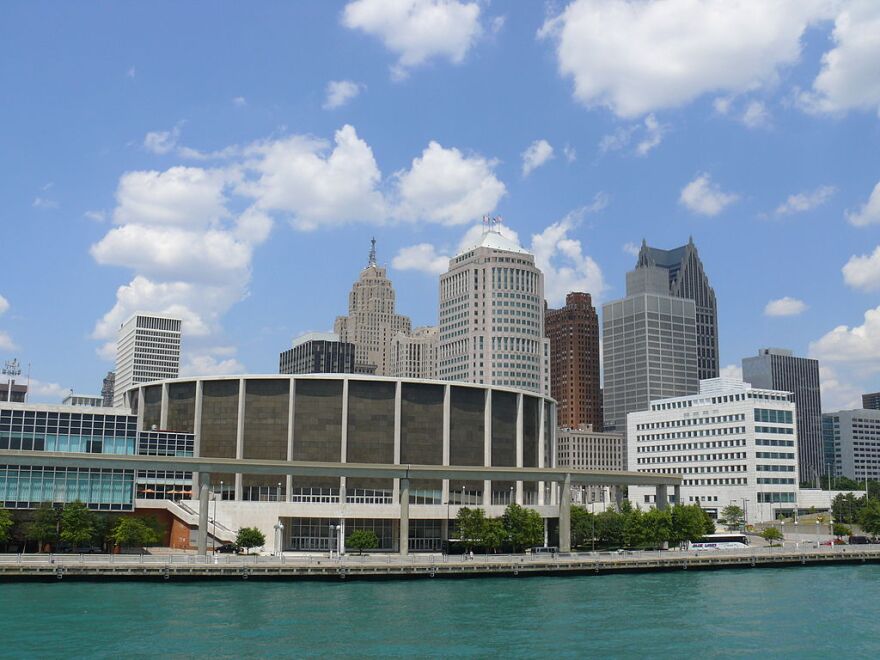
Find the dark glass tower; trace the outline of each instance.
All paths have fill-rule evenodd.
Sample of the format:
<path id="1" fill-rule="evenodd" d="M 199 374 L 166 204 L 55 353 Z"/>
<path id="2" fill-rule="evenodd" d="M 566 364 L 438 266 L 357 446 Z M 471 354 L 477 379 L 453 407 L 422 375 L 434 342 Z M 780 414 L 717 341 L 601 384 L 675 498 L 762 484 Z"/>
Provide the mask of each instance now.
<path id="1" fill-rule="evenodd" d="M 696 307 L 696 323 L 698 374 L 700 380 L 719 377 L 719 365 L 717 304 L 714 290 L 710 284 L 692 237 L 686 245 L 670 250 L 666 250 L 650 247 L 643 241 L 638 257 L 636 269 L 654 267 L 663 268 L 668 274 L 669 296 L 693 300 Z"/>

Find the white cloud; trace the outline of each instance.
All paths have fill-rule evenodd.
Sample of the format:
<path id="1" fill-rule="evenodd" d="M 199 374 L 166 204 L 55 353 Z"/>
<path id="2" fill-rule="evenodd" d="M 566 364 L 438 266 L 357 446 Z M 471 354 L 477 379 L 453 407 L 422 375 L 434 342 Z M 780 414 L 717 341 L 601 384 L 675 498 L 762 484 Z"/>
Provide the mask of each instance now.
<path id="1" fill-rule="evenodd" d="M 719 97 L 713 100 L 713 107 L 715 111 L 719 114 L 723 115 L 727 115 L 730 111 L 732 106 L 733 101 L 732 97 L 726 96 L 728 97 Z"/>
<path id="2" fill-rule="evenodd" d="M 57 201 L 39 196 L 38 196 L 33 199 L 32 206 L 35 208 L 43 210 L 51 210 L 56 209 L 60 206 Z"/>
<path id="3" fill-rule="evenodd" d="M 785 202 L 775 209 L 775 215 L 787 215 L 809 211 L 827 202 L 836 193 L 836 187 L 825 185 L 814 190 L 790 195 Z"/>
<path id="4" fill-rule="evenodd" d="M 861 227 L 873 224 L 880 224 L 880 181 L 875 186 L 867 202 L 856 212 L 846 212 L 847 219 L 852 225 Z"/>
<path id="5" fill-rule="evenodd" d="M 742 122 L 749 128 L 764 128 L 769 127 L 771 118 L 768 110 L 763 102 L 754 100 L 749 102 L 741 118 Z"/>
<path id="6" fill-rule="evenodd" d="M 583 247 L 580 241 L 570 237 L 570 233 L 588 211 L 585 207 L 570 213 L 561 220 L 550 225 L 539 234 L 532 234 L 531 251 L 535 256 L 536 265 L 543 271 L 545 280 L 545 297 L 551 306 L 563 305 L 566 293 L 573 291 L 582 291 L 591 293 L 596 301 L 600 300 L 606 286 L 601 269 L 591 256 L 584 254 Z"/>
<path id="7" fill-rule="evenodd" d="M 640 252 L 640 247 L 638 244 L 631 242 L 627 242 L 622 246 L 622 250 L 626 253 L 637 257 Z"/>
<path id="8" fill-rule="evenodd" d="M 823 411 L 828 411 L 861 408 L 861 393 L 865 390 L 858 386 L 842 381 L 838 371 L 827 366 L 820 365 L 819 369 L 820 377 L 820 388 Z"/>
<path id="9" fill-rule="evenodd" d="M 572 163 L 576 160 L 577 157 L 576 150 L 568 144 L 565 144 L 563 148 L 563 154 L 566 158 L 567 162 Z"/>
<path id="10" fill-rule="evenodd" d="M 522 158 L 522 176 L 527 176 L 534 170 L 546 163 L 554 157 L 554 149 L 546 140 L 541 139 L 533 141 L 526 150 L 521 154 Z"/>
<path id="11" fill-rule="evenodd" d="M 599 144 L 600 154 L 626 149 L 634 139 L 638 140 L 634 152 L 637 156 L 644 156 L 660 144 L 669 128 L 669 126 L 661 123 L 657 120 L 654 114 L 650 114 L 640 123 L 617 128 L 614 133 L 603 136 Z"/>
<path id="12" fill-rule="evenodd" d="M 852 256 L 843 267 L 842 272 L 847 285 L 867 292 L 880 290 L 880 245 L 870 255 Z"/>
<path id="13" fill-rule="evenodd" d="M 323 106 L 326 109 L 334 109 L 343 106 L 353 99 L 358 96 L 363 86 L 350 80 L 328 81 L 326 88 L 326 97 Z"/>
<path id="14" fill-rule="evenodd" d="M 0 331 L 0 350 L 7 351 L 13 351 L 18 349 L 18 347 L 12 339 L 10 335 L 4 331 Z"/>
<path id="15" fill-rule="evenodd" d="M 401 248 L 392 260 L 392 266 L 398 270 L 414 270 L 433 275 L 438 275 L 447 271 L 449 264 L 449 256 L 438 254 L 434 246 L 427 243 L 423 243 Z"/>
<path id="16" fill-rule="evenodd" d="M 116 196 L 118 204 L 113 214 L 114 222 L 118 224 L 130 223 L 205 227 L 230 215 L 225 205 L 224 188 L 227 182 L 227 174 L 221 171 L 179 166 L 175 166 L 163 172 L 153 171 L 134 171 L 123 174 L 118 185 Z"/>
<path id="17" fill-rule="evenodd" d="M 457 0 L 355 0 L 348 3 L 343 11 L 342 22 L 347 28 L 360 30 L 381 40 L 386 48 L 399 58 L 392 68 L 392 76 L 398 79 L 405 78 L 411 69 L 435 58 L 444 58 L 454 63 L 460 63 L 482 32 L 480 21 L 480 6 L 475 2 L 462 3 Z"/>
<path id="18" fill-rule="evenodd" d="M 0 315 L 4 314 L 9 308 L 10 307 L 9 303 L 7 299 L 1 295 L 0 296 Z"/>
<path id="19" fill-rule="evenodd" d="M 135 66 L 131 66 L 127 69 L 126 73 L 126 77 L 131 78 L 135 78 L 136 74 L 136 70 Z"/>
<path id="20" fill-rule="evenodd" d="M 381 180 L 381 174 L 369 145 L 359 137 L 352 126 L 345 125 L 335 133 L 335 147 L 328 153 L 329 145 L 325 141 L 305 136 L 295 136 L 257 144 L 247 150 L 252 159 L 246 165 L 257 176 L 240 183 L 237 191 L 256 199 L 256 206 L 265 211 L 287 214 L 298 229 L 311 230 L 319 226 L 361 221 L 381 221 L 386 215 L 385 200 L 377 188 Z"/>
<path id="21" fill-rule="evenodd" d="M 450 225 L 464 224 L 493 211 L 501 198 L 506 192 L 506 187 L 494 174 L 495 163 L 478 155 L 466 156 L 456 148 L 445 148 L 433 140 L 419 157 L 413 160 L 410 169 L 396 174 L 399 203 L 395 211 L 397 218 L 412 220 L 424 220 Z"/>
<path id="22" fill-rule="evenodd" d="M 89 210 L 83 214 L 85 218 L 92 220 L 96 222 L 102 222 L 106 220 L 107 215 L 104 210 Z"/>
<path id="23" fill-rule="evenodd" d="M 191 377 L 202 376 L 213 376 L 237 374 L 245 373 L 246 370 L 243 364 L 234 358 L 219 359 L 213 355 L 207 354 L 195 354 L 197 355 L 188 356 L 181 365 L 181 376 Z"/>
<path id="24" fill-rule="evenodd" d="M 644 121 L 644 137 L 636 147 L 636 155 L 643 156 L 660 144 L 669 127 L 658 122 L 653 114 L 649 114 Z"/>
<path id="25" fill-rule="evenodd" d="M 473 224 L 465 233 L 460 240 L 458 246 L 458 253 L 462 252 L 480 243 L 480 241 L 485 230 L 481 224 Z M 494 226 L 494 230 L 518 245 L 522 245 L 518 233 L 507 225 L 503 224 L 499 224 Z"/>
<path id="26" fill-rule="evenodd" d="M 880 307 L 865 311 L 863 324 L 851 328 L 845 325 L 839 325 L 818 340 L 810 344 L 810 354 L 817 359 L 832 362 L 857 362 L 863 365 L 870 363 L 880 368 Z"/>
<path id="27" fill-rule="evenodd" d="M 28 402 L 59 402 L 70 393 L 71 388 L 62 386 L 57 383 L 44 381 L 34 378 L 30 378 L 28 390 Z"/>
<path id="28" fill-rule="evenodd" d="M 180 134 L 179 124 L 169 131 L 158 131 L 148 132 L 145 136 L 143 143 L 144 148 L 151 153 L 159 155 L 165 155 L 171 152 L 176 148 Z"/>
<path id="29" fill-rule="evenodd" d="M 602 105 L 609 108 L 619 116 L 632 117 L 665 108 L 681 106 L 709 92 L 740 93 L 775 82 L 779 69 L 797 62 L 801 51 L 801 38 L 808 25 L 827 14 L 826 0 L 740 0 L 668 0 L 664 2 L 630 2 L 623 0 L 574 0 L 557 16 L 548 20 L 537 34 L 554 40 L 560 74 L 573 79 L 575 98 L 588 106 Z"/>
<path id="30" fill-rule="evenodd" d="M 247 105 L 247 101 L 245 97 L 241 96 L 237 96 L 232 99 L 233 105 L 237 107 L 244 107 Z"/>
<path id="31" fill-rule="evenodd" d="M 721 367 L 719 371 L 719 376 L 725 378 L 731 378 L 736 379 L 741 381 L 743 375 L 741 365 L 731 364 L 724 367 Z"/>
<path id="32" fill-rule="evenodd" d="M 875 0 L 850 0 L 843 3 L 836 3 L 840 10 L 836 17 L 832 37 L 836 46 L 822 56 L 822 69 L 814 81 L 811 91 L 801 94 L 800 102 L 808 111 L 820 113 L 841 113 L 851 110 L 870 110 L 880 113 L 880 11 L 880 4 Z"/>
<path id="33" fill-rule="evenodd" d="M 707 173 L 702 173 L 684 187 L 681 192 L 679 201 L 691 211 L 702 215 L 713 216 L 718 215 L 723 209 L 738 200 L 738 195 L 723 192 L 717 184 L 713 184 L 710 177 Z"/>
<path id="34" fill-rule="evenodd" d="M 791 316 L 795 316 L 800 314 L 807 310 L 808 306 L 801 300 L 786 296 L 782 298 L 769 301 L 764 308 L 764 315 L 772 317 Z"/>

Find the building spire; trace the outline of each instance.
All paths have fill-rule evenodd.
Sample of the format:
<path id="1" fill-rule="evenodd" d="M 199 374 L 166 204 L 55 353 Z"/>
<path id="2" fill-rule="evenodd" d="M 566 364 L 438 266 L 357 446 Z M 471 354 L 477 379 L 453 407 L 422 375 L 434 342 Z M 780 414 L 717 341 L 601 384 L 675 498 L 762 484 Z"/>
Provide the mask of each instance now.
<path id="1" fill-rule="evenodd" d="M 375 237 L 371 237 L 371 246 L 368 263 L 368 267 L 372 266 L 376 266 L 376 248 L 375 250 L 376 241 Z"/>

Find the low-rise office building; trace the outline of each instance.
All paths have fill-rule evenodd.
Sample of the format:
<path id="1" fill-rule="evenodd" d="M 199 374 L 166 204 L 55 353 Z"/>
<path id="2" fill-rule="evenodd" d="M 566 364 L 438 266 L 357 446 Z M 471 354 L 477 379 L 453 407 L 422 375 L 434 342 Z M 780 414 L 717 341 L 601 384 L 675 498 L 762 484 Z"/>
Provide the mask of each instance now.
<path id="1" fill-rule="evenodd" d="M 78 394 L 71 392 L 66 395 L 62 401 L 62 405 L 67 405 L 85 407 L 104 407 L 104 400 L 103 396 Z"/>
<path id="2" fill-rule="evenodd" d="M 591 424 L 574 429 L 558 428 L 556 434 L 558 467 L 569 467 L 579 470 L 600 470 L 621 471 L 626 470 L 626 443 L 624 434 L 593 431 Z M 572 502 L 591 506 L 600 505 L 604 508 L 618 499 L 619 489 L 615 487 L 595 485 L 572 485 Z"/>
<path id="3" fill-rule="evenodd" d="M 302 335 L 293 341 L 291 348 L 282 352 L 279 358 L 279 374 L 340 373 L 355 373 L 355 347 L 352 343 L 340 341 L 339 335 L 335 333 L 313 332 Z"/>
<path id="4" fill-rule="evenodd" d="M 699 394 L 652 401 L 649 411 L 629 413 L 627 441 L 629 470 L 682 475 L 681 504 L 698 504 L 716 519 L 727 505 L 734 504 L 744 509 L 749 523 L 776 519 L 778 512 L 793 511 L 798 505 L 797 423 L 795 406 L 789 392 L 753 388 L 747 383 L 735 379 L 718 378 L 701 381 Z M 630 502 L 643 507 L 653 506 L 654 491 L 634 486 L 629 489 Z"/>
<path id="5" fill-rule="evenodd" d="M 823 431 L 827 457 L 833 461 L 832 476 L 843 476 L 857 481 L 872 480 L 880 480 L 880 410 L 868 409 L 845 410 L 823 414 Z"/>

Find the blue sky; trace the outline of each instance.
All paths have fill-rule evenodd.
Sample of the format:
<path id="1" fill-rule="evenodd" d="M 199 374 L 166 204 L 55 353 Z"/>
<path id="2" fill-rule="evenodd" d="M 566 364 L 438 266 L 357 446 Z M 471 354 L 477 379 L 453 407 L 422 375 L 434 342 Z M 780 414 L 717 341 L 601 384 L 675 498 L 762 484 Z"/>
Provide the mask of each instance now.
<path id="1" fill-rule="evenodd" d="M 185 318 L 184 369 L 187 373 L 274 372 L 278 354 L 300 332 L 331 328 L 335 316 L 345 313 L 349 288 L 366 262 L 371 235 L 398 292 L 398 310 L 423 326 L 437 321 L 437 274 L 484 213 L 498 214 L 544 267 L 551 306 L 570 289 L 588 290 L 601 302 L 621 296 L 638 242 L 671 249 L 693 236 L 718 296 L 722 365 L 734 365 L 763 346 L 784 346 L 821 359 L 825 408 L 853 405 L 861 391 L 880 389 L 880 4 L 872 0 L 745 1 L 675 0 L 659 3 L 604 0 L 544 3 L 411 0 L 360 0 L 353 2 L 78 3 L 7 2 L 0 5 L 0 220 L 4 276 L 0 280 L 0 359 L 18 358 L 31 366 L 37 400 L 58 400 L 64 391 L 95 392 L 110 367 L 115 327 L 135 309 L 180 313 Z"/>

